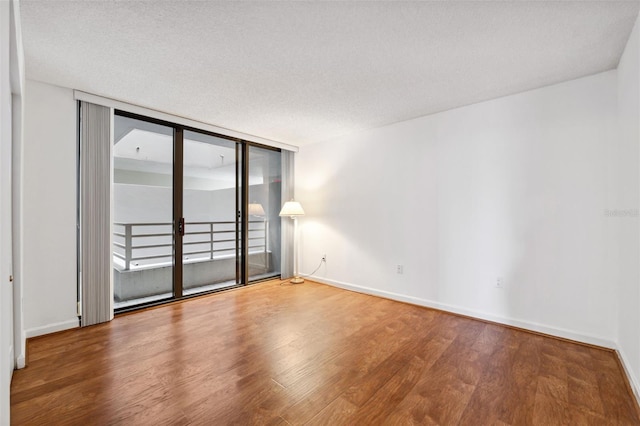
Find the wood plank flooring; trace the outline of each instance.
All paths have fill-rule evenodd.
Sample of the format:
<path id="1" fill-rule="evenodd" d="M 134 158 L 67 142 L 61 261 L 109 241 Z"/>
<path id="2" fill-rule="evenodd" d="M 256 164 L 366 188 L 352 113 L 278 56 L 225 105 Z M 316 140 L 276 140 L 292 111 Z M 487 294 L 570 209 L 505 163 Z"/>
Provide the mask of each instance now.
<path id="1" fill-rule="evenodd" d="M 12 425 L 48 424 L 206 425 L 245 424 L 373 425 L 377 424 L 504 425 L 573 425 L 640 424 L 637 408 L 613 352 L 568 342 L 310 282 L 297 286 L 279 285 L 279 280 L 119 317 L 109 323 L 29 340 L 28 367 L 14 373 L 11 391 Z"/>

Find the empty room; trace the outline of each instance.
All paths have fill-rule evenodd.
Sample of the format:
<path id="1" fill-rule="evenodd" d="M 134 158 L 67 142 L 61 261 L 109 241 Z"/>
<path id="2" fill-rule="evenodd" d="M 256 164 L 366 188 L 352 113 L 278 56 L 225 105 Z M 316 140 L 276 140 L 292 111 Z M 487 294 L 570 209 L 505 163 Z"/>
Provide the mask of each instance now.
<path id="1" fill-rule="evenodd" d="M 3 0 L 0 9 L 0 424 L 22 425 L 227 425 L 640 425 L 640 1 L 387 1 Z"/>

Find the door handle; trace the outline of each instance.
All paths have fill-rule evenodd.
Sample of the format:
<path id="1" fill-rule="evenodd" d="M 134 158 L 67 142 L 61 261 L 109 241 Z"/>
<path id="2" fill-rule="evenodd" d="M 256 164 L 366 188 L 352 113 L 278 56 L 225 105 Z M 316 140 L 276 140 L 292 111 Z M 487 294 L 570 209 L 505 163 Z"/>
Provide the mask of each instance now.
<path id="1" fill-rule="evenodd" d="M 178 232 L 180 236 L 184 236 L 185 232 L 185 225 L 184 218 L 180 218 L 178 222 Z"/>

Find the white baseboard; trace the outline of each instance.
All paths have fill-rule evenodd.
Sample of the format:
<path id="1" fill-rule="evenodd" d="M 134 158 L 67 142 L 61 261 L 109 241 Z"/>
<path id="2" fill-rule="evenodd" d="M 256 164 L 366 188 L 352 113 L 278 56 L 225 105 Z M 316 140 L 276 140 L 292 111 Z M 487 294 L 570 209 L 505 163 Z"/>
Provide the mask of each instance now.
<path id="1" fill-rule="evenodd" d="M 79 327 L 79 321 L 76 317 L 72 319 L 56 323 L 49 324 L 42 326 L 24 330 L 25 332 L 26 338 L 29 338 L 56 332 Z"/>
<path id="2" fill-rule="evenodd" d="M 640 384 L 635 376 L 632 371 L 627 357 L 621 347 L 618 345 L 616 351 L 628 380 L 635 398 L 638 405 L 640 405 Z"/>
<path id="3" fill-rule="evenodd" d="M 18 352 L 15 354 L 16 358 L 15 362 L 16 364 L 15 369 L 23 369 L 26 365 L 26 335 L 24 329 L 20 334 L 20 338 L 21 340 L 17 346 Z"/>
<path id="4" fill-rule="evenodd" d="M 26 365 L 26 360 L 24 355 L 19 355 L 21 356 L 16 357 L 16 363 L 15 368 L 17 369 L 21 369 L 25 367 Z"/>
<path id="5" fill-rule="evenodd" d="M 371 288 L 310 275 L 309 279 L 343 289 L 390 299 L 411 304 L 417 305 L 484 320 L 511 326 L 575 341 L 603 347 L 610 349 L 617 349 L 617 345 L 613 341 L 599 337 L 528 321 L 511 318 L 497 316 L 484 312 L 473 310 L 458 306 L 446 304 L 416 297 Z"/>

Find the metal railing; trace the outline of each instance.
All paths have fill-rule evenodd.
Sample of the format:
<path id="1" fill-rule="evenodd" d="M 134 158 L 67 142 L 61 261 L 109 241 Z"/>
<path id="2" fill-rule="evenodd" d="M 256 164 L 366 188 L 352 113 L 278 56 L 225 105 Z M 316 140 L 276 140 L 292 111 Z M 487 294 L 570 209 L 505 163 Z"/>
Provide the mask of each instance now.
<path id="1" fill-rule="evenodd" d="M 154 265 L 159 267 L 172 264 L 174 240 L 173 223 L 114 223 L 114 234 L 113 251 L 114 261 L 119 260 L 125 271 L 137 267 Z M 213 221 L 211 222 L 185 222 L 185 233 L 183 239 L 183 256 L 185 261 L 196 261 L 213 260 L 216 256 L 236 255 L 236 246 L 241 247 L 241 241 L 236 239 L 236 221 Z M 249 224 L 249 253 L 263 252 L 266 260 L 269 243 L 268 236 L 269 224 L 268 220 L 251 220 Z"/>

